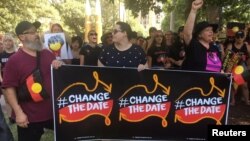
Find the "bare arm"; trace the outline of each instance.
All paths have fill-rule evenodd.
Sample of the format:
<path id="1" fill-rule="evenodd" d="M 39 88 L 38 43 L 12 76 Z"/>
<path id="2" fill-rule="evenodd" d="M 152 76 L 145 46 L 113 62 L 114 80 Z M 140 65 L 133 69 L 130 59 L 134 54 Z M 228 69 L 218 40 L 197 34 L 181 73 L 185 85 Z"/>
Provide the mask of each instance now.
<path id="1" fill-rule="evenodd" d="M 98 66 L 100 67 L 104 67 L 104 66 L 98 58 Z"/>
<path id="2" fill-rule="evenodd" d="M 194 27 L 195 20 L 196 18 L 197 10 L 202 7 L 203 3 L 203 0 L 196 0 L 192 2 L 192 7 L 187 20 L 184 27 L 184 40 L 186 45 L 190 45 L 189 44 L 192 38 L 192 35 Z"/>
<path id="3" fill-rule="evenodd" d="M 232 43 L 231 43 L 227 45 L 226 50 L 227 51 L 228 50 L 232 50 Z"/>
<path id="4" fill-rule="evenodd" d="M 152 57 L 151 56 L 147 56 L 148 63 L 148 67 L 151 68 L 152 66 Z"/>
<path id="5" fill-rule="evenodd" d="M 80 54 L 80 65 L 84 65 L 84 55 Z"/>
<path id="6" fill-rule="evenodd" d="M 139 64 L 137 68 L 138 72 L 139 72 L 145 69 L 148 69 L 148 62 L 144 63 L 146 64 Z"/>
<path id="7" fill-rule="evenodd" d="M 1 71 L 2 72 L 1 66 L 1 62 L 0 65 L 0 81 L 2 84 L 3 78 Z"/>
<path id="8" fill-rule="evenodd" d="M 248 54 L 249 57 L 250 55 L 250 45 L 246 43 Z M 250 57 L 246 60 L 248 69 L 250 68 Z"/>
<path id="9" fill-rule="evenodd" d="M 225 56 L 225 52 L 224 45 L 220 43 L 219 46 L 221 50 L 221 59 L 223 60 Z"/>
<path id="10" fill-rule="evenodd" d="M 8 87 L 10 88 L 6 88 L 4 92 L 5 97 L 7 101 L 13 110 L 16 116 L 16 122 L 18 126 L 23 127 L 28 127 L 29 122 L 28 119 L 27 115 L 24 113 L 21 107 L 18 103 L 16 95 L 16 91 L 14 87 Z"/>

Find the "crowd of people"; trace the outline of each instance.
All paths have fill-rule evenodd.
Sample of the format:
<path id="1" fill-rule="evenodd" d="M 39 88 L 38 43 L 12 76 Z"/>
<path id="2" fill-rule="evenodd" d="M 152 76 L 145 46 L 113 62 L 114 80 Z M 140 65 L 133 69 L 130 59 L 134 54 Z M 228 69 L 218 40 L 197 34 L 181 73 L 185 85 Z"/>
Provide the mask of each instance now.
<path id="1" fill-rule="evenodd" d="M 166 69 L 196 71 L 221 72 L 230 72 L 233 70 L 223 70 L 223 62 L 224 58 L 229 51 L 235 54 L 240 58 L 236 65 L 243 63 L 250 69 L 250 25 L 243 30 L 236 31 L 234 36 L 230 37 L 223 42 L 218 40 L 217 35 L 218 25 L 209 23 L 204 21 L 195 24 L 197 12 L 203 5 L 203 0 L 194 0 L 189 15 L 184 26 L 179 27 L 178 32 L 168 31 L 165 32 L 152 26 L 149 30 L 149 37 L 145 38 L 136 34 L 128 23 L 122 22 L 117 22 L 112 31 L 104 34 L 101 39 L 102 43 L 97 44 L 97 32 L 93 30 L 88 31 L 88 43 L 84 42 L 81 36 L 73 36 L 70 41 L 66 36 L 66 51 L 65 56 L 58 56 L 49 49 L 54 48 L 58 49 L 57 39 L 51 40 L 47 48 L 43 46 L 44 38 L 41 39 L 37 30 L 41 26 L 38 22 L 33 23 L 26 21 L 22 21 L 15 27 L 15 32 L 22 46 L 18 47 L 12 34 L 5 34 L 0 43 L 0 71 L 1 69 L 0 79 L 2 90 L 7 102 L 10 106 L 12 110 L 12 114 L 7 115 L 17 123 L 18 141 L 39 141 L 44 132 L 43 128 L 53 129 L 53 116 L 51 94 L 51 86 L 50 65 L 57 69 L 63 64 L 78 65 L 87 65 L 103 67 L 107 66 L 114 67 L 127 67 L 136 68 L 140 71 L 147 69 Z M 2 111 L 0 109 L 0 139 L 6 141 L 12 141 L 13 137 L 4 119 Z M 36 83 L 38 88 L 35 93 L 42 94 L 35 97 L 26 81 L 30 77 L 41 77 L 43 81 Z M 242 91 L 242 99 L 246 105 L 250 105 L 248 85 L 247 82 L 239 87 Z M 55 22 L 51 27 L 50 33 L 64 33 L 62 26 Z M 231 105 L 235 105 L 235 95 L 237 90 L 233 90 Z"/>

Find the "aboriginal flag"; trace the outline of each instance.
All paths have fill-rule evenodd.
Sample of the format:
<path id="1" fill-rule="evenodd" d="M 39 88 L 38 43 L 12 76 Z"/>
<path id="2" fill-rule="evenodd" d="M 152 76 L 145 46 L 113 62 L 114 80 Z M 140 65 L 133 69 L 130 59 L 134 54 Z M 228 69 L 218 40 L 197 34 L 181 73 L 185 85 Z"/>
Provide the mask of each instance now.
<path id="1" fill-rule="evenodd" d="M 39 69 L 35 69 L 26 79 L 24 83 L 20 86 L 18 90 L 18 94 L 17 96 L 19 101 L 24 102 L 32 101 L 37 102 L 43 101 L 45 99 L 49 98 L 49 96 L 43 87 L 43 83 L 40 70 Z"/>
<path id="2" fill-rule="evenodd" d="M 245 64 L 240 64 L 242 65 L 238 65 L 234 67 L 233 72 L 233 77 L 234 81 L 237 85 L 241 85 L 245 83 L 248 79 L 250 76 L 250 74 Z"/>

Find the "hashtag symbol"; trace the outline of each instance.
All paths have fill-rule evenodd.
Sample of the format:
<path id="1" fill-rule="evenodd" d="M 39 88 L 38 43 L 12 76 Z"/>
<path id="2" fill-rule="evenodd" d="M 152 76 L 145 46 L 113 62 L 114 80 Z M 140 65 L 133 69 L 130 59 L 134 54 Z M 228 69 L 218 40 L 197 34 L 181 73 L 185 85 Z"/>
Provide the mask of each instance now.
<path id="1" fill-rule="evenodd" d="M 120 102 L 119 103 L 120 107 L 127 107 L 125 106 L 129 104 L 127 98 L 124 99 L 123 97 L 120 101 L 119 99 Z"/>
<path id="2" fill-rule="evenodd" d="M 185 106 L 183 100 L 179 101 L 176 101 L 175 104 L 175 108 L 177 109 L 181 109 Z"/>
<path id="3" fill-rule="evenodd" d="M 61 97 L 58 101 L 58 104 L 57 104 L 59 108 L 64 107 L 65 107 L 66 104 L 68 104 L 67 100 L 64 96 L 62 99 Z"/>

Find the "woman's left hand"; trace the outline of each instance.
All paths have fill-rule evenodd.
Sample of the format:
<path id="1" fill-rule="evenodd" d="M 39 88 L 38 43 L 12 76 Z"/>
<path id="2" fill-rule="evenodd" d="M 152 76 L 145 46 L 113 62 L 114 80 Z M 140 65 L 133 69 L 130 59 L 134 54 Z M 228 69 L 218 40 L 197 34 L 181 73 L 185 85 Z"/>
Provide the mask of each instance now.
<path id="1" fill-rule="evenodd" d="M 141 71 L 148 68 L 147 65 L 139 64 L 138 68 L 137 69 L 139 73 Z"/>

